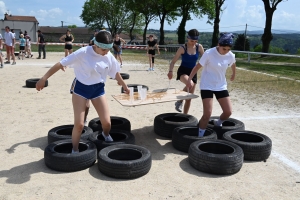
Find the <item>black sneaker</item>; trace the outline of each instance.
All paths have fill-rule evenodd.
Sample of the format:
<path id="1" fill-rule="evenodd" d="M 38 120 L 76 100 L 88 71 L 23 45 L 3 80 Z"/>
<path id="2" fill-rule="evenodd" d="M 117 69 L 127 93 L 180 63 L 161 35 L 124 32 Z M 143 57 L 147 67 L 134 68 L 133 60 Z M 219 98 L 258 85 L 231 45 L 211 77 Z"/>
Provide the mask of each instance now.
<path id="1" fill-rule="evenodd" d="M 41 57 L 37 57 L 36 59 L 41 59 Z"/>
<path id="2" fill-rule="evenodd" d="M 3 64 L 2 65 L 1 63 L 0 68 L 3 68 Z"/>

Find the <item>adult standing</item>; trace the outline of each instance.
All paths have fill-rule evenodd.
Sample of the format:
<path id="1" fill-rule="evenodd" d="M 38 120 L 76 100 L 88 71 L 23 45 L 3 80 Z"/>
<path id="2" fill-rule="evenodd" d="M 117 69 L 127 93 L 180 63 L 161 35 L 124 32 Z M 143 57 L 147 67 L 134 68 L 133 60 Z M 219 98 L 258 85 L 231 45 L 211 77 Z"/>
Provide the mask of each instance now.
<path id="1" fill-rule="evenodd" d="M 46 55 L 45 44 L 44 36 L 41 31 L 41 30 L 36 31 L 38 32 L 38 39 L 37 43 L 38 47 L 38 51 L 39 57 L 38 55 L 37 59 L 41 59 L 41 51 L 43 51 L 43 59 L 46 59 Z"/>
<path id="2" fill-rule="evenodd" d="M 5 33 L 4 37 L 5 41 L 5 45 L 7 54 L 7 62 L 6 60 L 5 64 L 10 64 L 10 60 L 12 56 L 13 61 L 12 65 L 15 65 L 16 64 L 14 52 L 15 38 L 14 34 L 11 32 L 9 27 L 7 25 L 5 28 Z"/>
<path id="3" fill-rule="evenodd" d="M 203 67 L 200 83 L 201 96 L 203 105 L 203 114 L 200 120 L 199 125 L 199 132 L 198 136 L 201 137 L 203 136 L 208 123 L 212 113 L 213 101 L 213 94 L 215 95 L 223 111 L 218 120 L 214 120 L 214 126 L 222 126 L 222 123 L 229 118 L 232 113 L 232 107 L 227 88 L 227 83 L 225 75 L 228 67 L 232 67 L 232 74 L 230 79 L 232 82 L 235 78 L 236 67 L 235 60 L 235 55 L 231 52 L 231 48 L 233 44 L 233 38 L 234 36 L 230 33 L 222 33 L 220 36 L 217 47 L 206 50 L 199 62 L 196 66 L 192 71 L 190 76 L 187 82 L 186 87 L 190 88 L 193 87 L 193 83 L 191 81 L 193 75 L 195 75 L 200 68 Z"/>
<path id="4" fill-rule="evenodd" d="M 74 37 L 71 33 L 71 29 L 67 29 L 67 31 L 65 35 L 64 35 L 59 39 L 61 42 L 65 42 L 65 46 L 64 49 L 65 53 L 65 57 L 72 53 L 73 51 L 72 46 L 73 40 L 74 42 Z"/>
<path id="5" fill-rule="evenodd" d="M 0 67 L 3 68 L 3 59 L 2 54 L 3 44 L 3 40 L 2 42 L 3 38 L 1 32 L 0 34 L 0 60 L 1 64 Z"/>
<path id="6" fill-rule="evenodd" d="M 149 58 L 149 62 L 150 66 L 148 70 L 149 71 L 154 71 L 154 63 L 155 51 L 155 47 L 157 50 L 159 55 L 160 53 L 157 42 L 154 39 L 153 35 L 149 35 L 149 41 L 146 43 L 148 44 L 147 49 L 147 54 Z"/>
<path id="7" fill-rule="evenodd" d="M 114 38 L 114 55 L 117 60 L 119 58 L 121 65 L 122 68 L 122 58 L 121 53 L 122 55 L 122 49 L 121 42 L 123 43 L 123 47 L 125 45 L 126 41 L 121 38 L 120 38 L 119 34 L 116 34 Z"/>
<path id="8" fill-rule="evenodd" d="M 198 59 L 204 52 L 204 50 L 201 44 L 198 44 L 199 36 L 199 32 L 195 29 L 191 29 L 188 33 L 187 39 L 188 41 L 183 46 L 179 47 L 179 48 L 176 53 L 170 64 L 168 75 L 169 79 L 172 79 L 173 75 L 173 69 L 175 64 L 177 60 L 181 57 L 181 62 L 180 66 L 177 71 L 177 78 L 175 79 L 179 80 L 186 85 L 187 84 L 189 77 L 196 85 L 197 81 L 197 74 L 192 75 L 191 77 L 191 72 L 196 65 Z M 183 113 L 187 114 L 189 110 L 191 102 L 191 99 L 185 101 Z M 178 112 L 182 112 L 182 107 L 183 101 L 178 101 L 176 102 L 175 103 L 175 108 Z M 194 84 L 191 88 L 187 88 L 186 86 L 182 89 L 185 91 L 187 91 L 190 93 L 194 93 L 195 89 L 195 85 Z"/>

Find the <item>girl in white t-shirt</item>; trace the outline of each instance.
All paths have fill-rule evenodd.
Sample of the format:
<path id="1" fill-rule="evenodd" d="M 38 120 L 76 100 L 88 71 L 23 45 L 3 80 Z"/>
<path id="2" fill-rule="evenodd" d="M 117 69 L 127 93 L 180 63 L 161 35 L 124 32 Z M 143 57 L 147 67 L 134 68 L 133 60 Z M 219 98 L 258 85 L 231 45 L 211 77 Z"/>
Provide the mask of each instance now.
<path id="1" fill-rule="evenodd" d="M 95 45 L 91 46 L 83 47 L 66 57 L 52 67 L 36 84 L 36 89 L 39 91 L 43 89 L 46 80 L 60 69 L 65 70 L 67 66 L 74 69 L 75 77 L 76 77 L 72 85 L 72 99 L 74 114 L 74 127 L 72 131 L 72 142 L 73 146 L 72 153 L 77 153 L 81 134 L 84 127 L 84 117 L 87 101 L 91 100 L 98 114 L 103 130 L 102 135 L 105 139 L 105 141 L 114 141 L 109 134 L 111 127 L 110 115 L 109 113 L 108 104 L 105 95 L 104 84 L 108 75 L 112 78 L 117 80 L 127 94 L 130 92 L 127 86 L 119 73 L 120 69 L 118 62 L 110 52 L 113 45 L 113 41 L 110 32 L 106 31 L 100 31 L 96 36 L 94 41 Z"/>
<path id="2" fill-rule="evenodd" d="M 222 123 L 229 118 L 232 112 L 232 107 L 227 88 L 227 83 L 225 75 L 228 67 L 232 67 L 232 74 L 230 79 L 232 82 L 235 78 L 236 67 L 235 60 L 235 55 L 230 51 L 233 44 L 233 38 L 234 36 L 230 33 L 221 33 L 221 36 L 218 42 L 218 46 L 210 49 L 206 50 L 196 66 L 192 71 L 187 82 L 186 86 L 190 88 L 193 86 L 192 78 L 202 66 L 203 68 L 201 76 L 200 83 L 201 96 L 203 104 L 203 114 L 200 120 L 199 125 L 199 132 L 198 136 L 203 137 L 206 128 L 212 113 L 213 101 L 213 95 L 214 93 L 221 107 L 223 112 L 218 120 L 214 120 L 214 126 L 222 126 Z"/>

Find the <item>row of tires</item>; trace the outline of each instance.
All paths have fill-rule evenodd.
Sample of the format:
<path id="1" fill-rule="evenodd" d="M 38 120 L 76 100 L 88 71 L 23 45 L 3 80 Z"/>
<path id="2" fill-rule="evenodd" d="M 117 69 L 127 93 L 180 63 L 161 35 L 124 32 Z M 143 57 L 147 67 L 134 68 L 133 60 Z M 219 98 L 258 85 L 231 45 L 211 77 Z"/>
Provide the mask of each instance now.
<path id="1" fill-rule="evenodd" d="M 154 121 L 154 129 L 157 134 L 172 138 L 173 147 L 178 150 L 189 154 L 189 159 L 191 166 L 201 171 L 217 174 L 229 174 L 237 172 L 241 167 L 244 159 L 247 160 L 257 161 L 266 160 L 269 156 L 271 152 L 272 142 L 267 136 L 253 131 L 245 131 L 243 123 L 234 119 L 230 119 L 223 123 L 222 128 L 218 127 L 208 128 L 203 138 L 197 137 L 198 133 L 197 120 L 195 121 L 193 116 L 175 113 L 165 113 L 156 117 Z M 130 144 L 135 144 L 135 140 L 134 136 L 131 132 L 131 126 L 129 120 L 121 117 L 111 116 L 112 129 L 110 133 L 115 142 L 106 142 L 100 133 L 101 129 L 101 123 L 99 118 L 92 119 L 89 123 L 89 127 L 84 127 L 81 138 L 83 140 L 88 140 L 94 144 L 96 148 L 96 155 L 104 149 L 117 145 Z M 51 129 L 48 133 L 48 144 L 71 137 L 73 125 L 65 125 Z M 72 169 L 68 168 L 58 169 L 56 164 L 55 170 L 63 171 Z M 58 163 L 55 158 L 51 158 L 50 162 Z M 229 131 L 225 131 L 231 126 L 236 127 Z M 218 135 L 215 130 L 225 133 Z M 238 126 L 241 130 L 235 130 Z M 207 168 L 203 167 L 203 161 Z M 228 166 L 236 166 L 229 169 Z M 131 150 L 127 153 L 134 153 Z M 222 140 L 217 140 L 220 136 Z M 50 168 L 52 164 L 47 164 Z M 70 147 L 68 151 L 71 151 L 71 145 Z M 204 161 L 209 159 L 210 162 Z M 109 165 L 113 165 L 114 161 L 113 162 Z M 123 175 L 118 178 L 123 178 Z M 240 154 L 242 151 L 242 157 Z M 77 166 L 73 164 L 71 166 Z"/>

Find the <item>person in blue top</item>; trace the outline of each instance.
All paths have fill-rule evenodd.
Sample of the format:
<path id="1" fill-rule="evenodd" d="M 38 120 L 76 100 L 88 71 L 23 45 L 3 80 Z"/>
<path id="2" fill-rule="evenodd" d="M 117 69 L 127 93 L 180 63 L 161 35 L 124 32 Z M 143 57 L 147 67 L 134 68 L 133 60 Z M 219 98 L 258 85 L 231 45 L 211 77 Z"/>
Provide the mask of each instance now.
<path id="1" fill-rule="evenodd" d="M 200 55 L 203 55 L 204 51 L 204 50 L 201 44 L 198 44 L 199 34 L 199 32 L 195 29 L 191 29 L 188 33 L 187 37 L 188 41 L 178 49 L 173 59 L 170 64 L 169 71 L 167 75 L 169 79 L 172 79 L 173 75 L 173 69 L 176 62 L 180 57 L 182 61 L 177 71 L 177 76 L 176 80 L 180 80 L 185 86 L 187 82 L 189 78 L 189 76 L 191 72 L 196 65 L 198 59 Z M 185 101 L 183 113 L 187 114 L 189 110 L 191 102 L 191 99 Z M 182 108 L 183 100 L 175 102 L 175 108 L 178 112 L 182 112 Z M 186 91 L 190 93 L 194 93 L 195 89 L 195 85 L 189 89 L 186 87 L 182 90 Z M 192 79 L 193 83 L 197 83 L 197 74 L 195 74 Z"/>
<path id="2" fill-rule="evenodd" d="M 22 57 L 22 61 L 24 58 L 25 50 L 26 40 L 24 39 L 24 35 L 22 34 L 20 34 L 20 39 L 19 40 L 20 46 L 18 59 L 20 59 L 20 53 Z"/>

